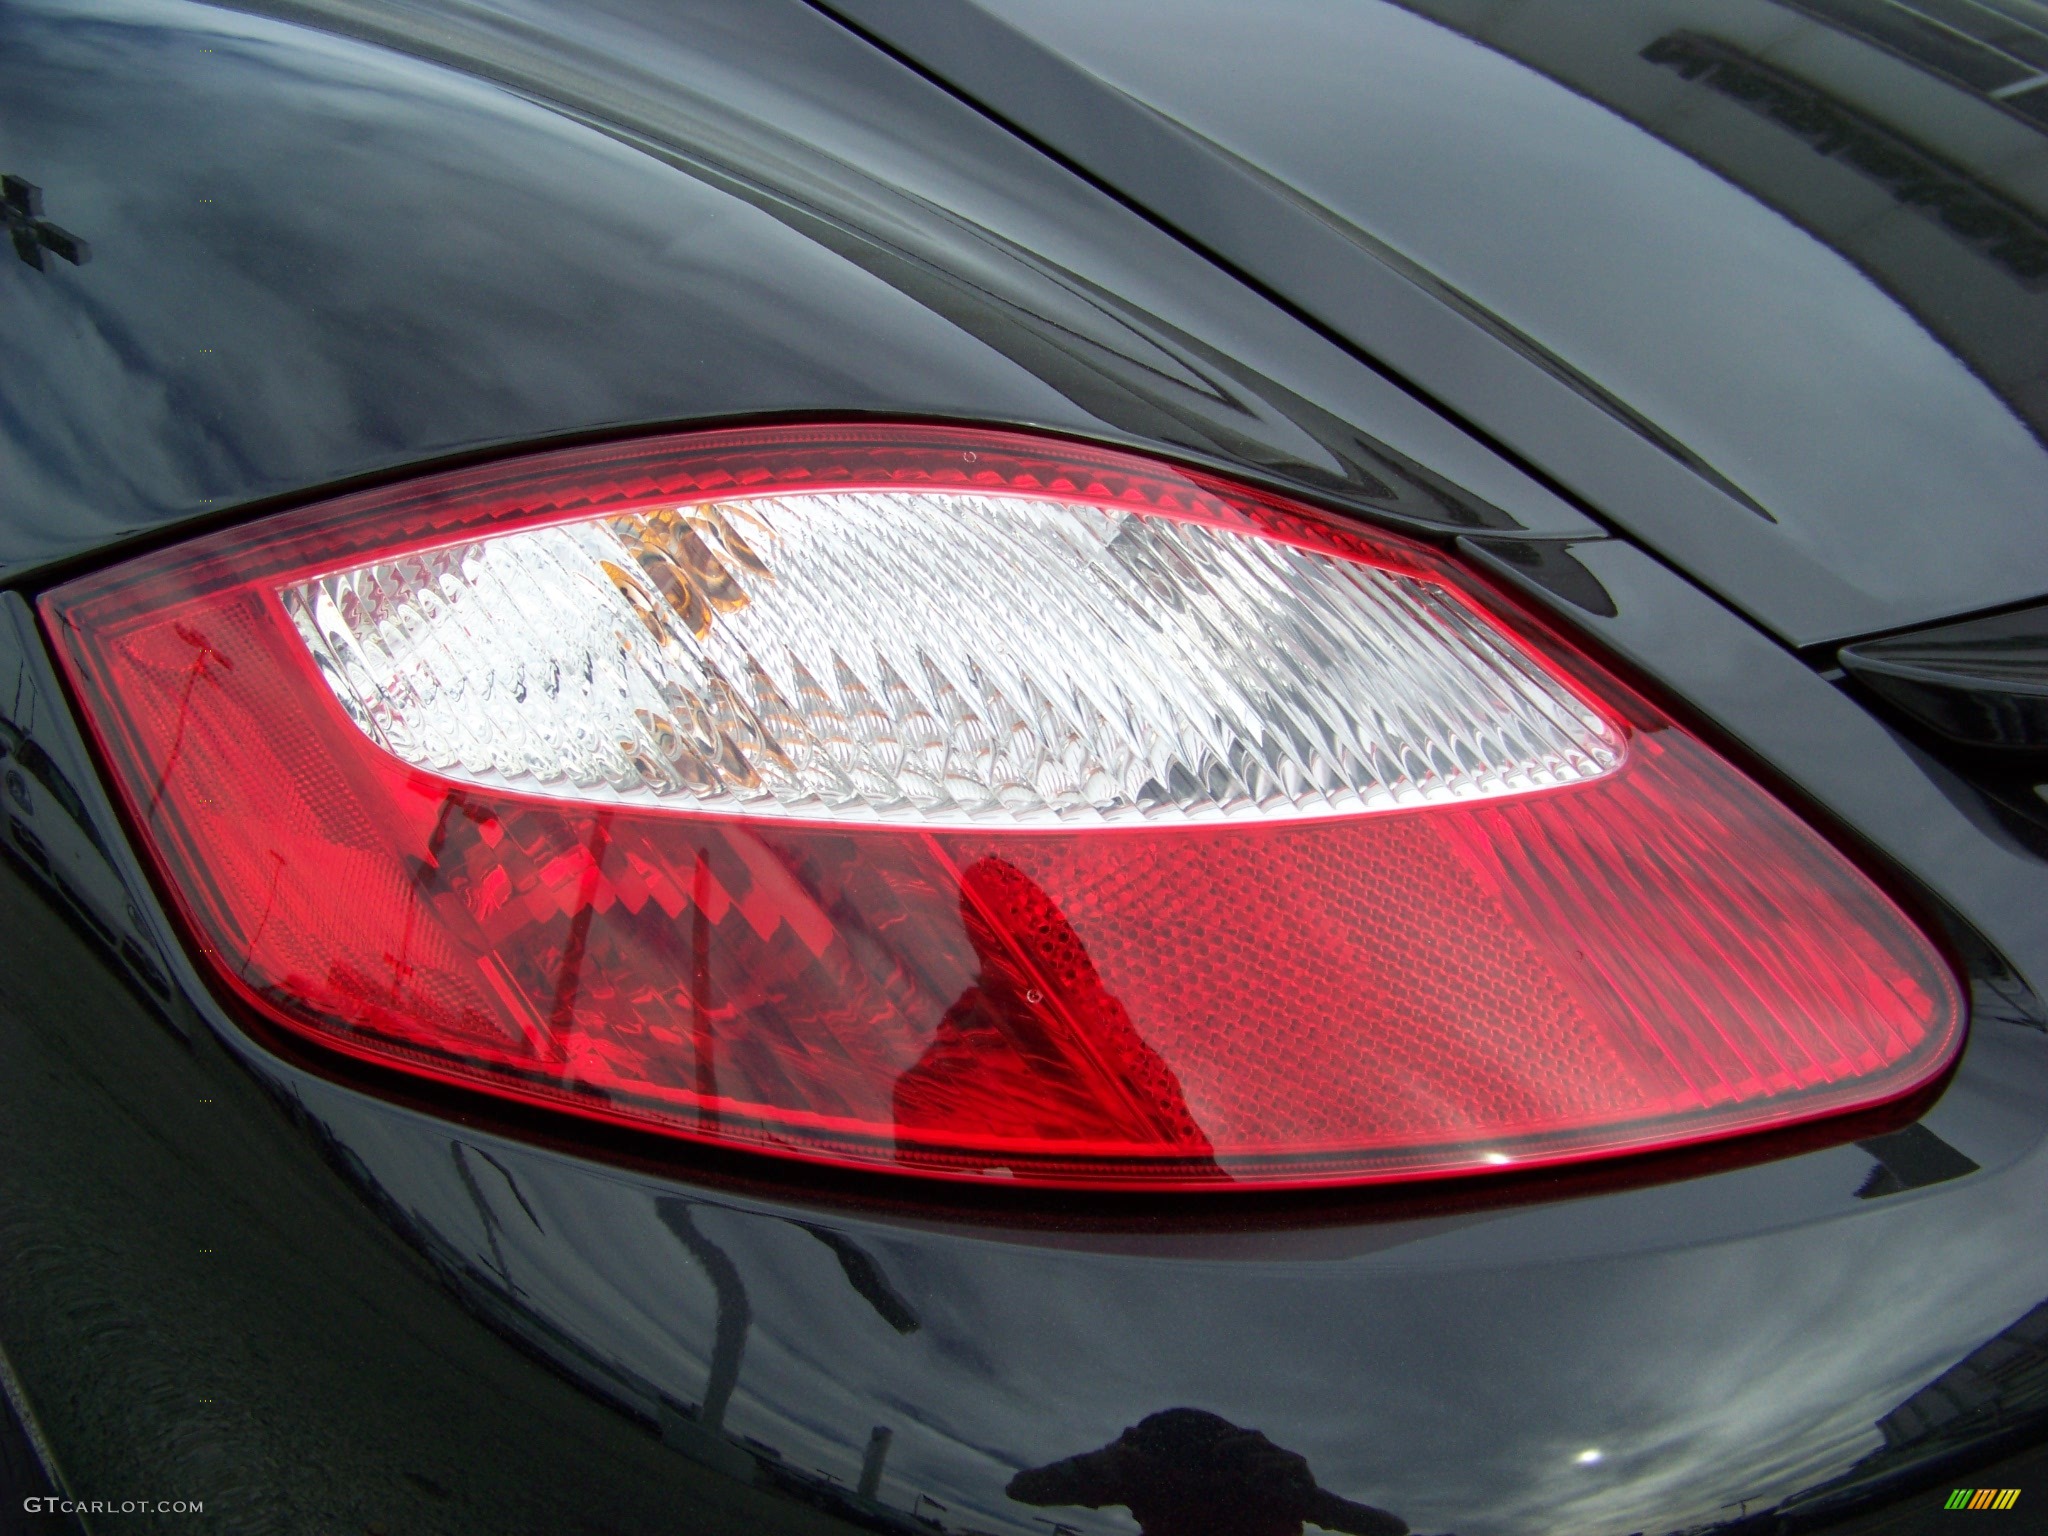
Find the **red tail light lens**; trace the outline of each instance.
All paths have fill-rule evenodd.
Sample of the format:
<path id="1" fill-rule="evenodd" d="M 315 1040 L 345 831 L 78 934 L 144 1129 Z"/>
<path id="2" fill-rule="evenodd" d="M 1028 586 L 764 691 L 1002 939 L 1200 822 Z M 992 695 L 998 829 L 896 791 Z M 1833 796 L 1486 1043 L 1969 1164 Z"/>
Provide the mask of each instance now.
<path id="1" fill-rule="evenodd" d="M 1940 956 L 1867 877 L 1729 763 L 1443 556 L 1257 492 L 1108 451 L 984 431 L 843 427 L 714 433 L 549 455 L 347 498 L 148 556 L 49 593 L 42 612 L 137 828 L 219 988 L 250 1011 L 337 1051 L 577 1114 L 824 1162 L 1053 1186 L 1367 1183 L 1663 1147 L 1803 1120 L 1904 1095 L 1942 1071 L 1961 1038 L 1960 998 Z"/>

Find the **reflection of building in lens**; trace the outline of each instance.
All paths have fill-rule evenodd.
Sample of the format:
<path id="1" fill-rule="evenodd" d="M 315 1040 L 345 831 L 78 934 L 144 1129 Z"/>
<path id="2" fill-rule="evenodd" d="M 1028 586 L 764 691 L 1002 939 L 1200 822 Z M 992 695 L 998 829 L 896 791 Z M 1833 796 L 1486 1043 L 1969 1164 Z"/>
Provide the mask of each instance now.
<path id="1" fill-rule="evenodd" d="M 1405 1536 L 1408 1526 L 1396 1515 L 1342 1498 L 1319 1487 L 1305 1458 L 1272 1442 L 1260 1431 L 1241 1428 L 1212 1413 L 1188 1407 L 1154 1412 L 1103 1448 L 1017 1473 L 1006 1489 L 1012 1499 L 1035 1506 L 1127 1507 L 1144 1536 L 1299 1536 L 1305 1523 L 1354 1536 Z"/>
<path id="2" fill-rule="evenodd" d="M 1170 1067 L 1140 1035 L 1123 1005 L 1108 992 L 1074 929 L 1047 893 L 1013 863 L 985 856 L 961 873 L 961 919 L 981 967 L 975 982 L 948 1009 L 923 1055 L 895 1085 L 895 1112 L 899 1135 L 909 1142 L 958 1136 L 985 1141 L 996 1139 L 1057 1154 L 1062 1140 L 1120 1142 L 1156 1155 L 1209 1162 L 1211 1150 Z"/>

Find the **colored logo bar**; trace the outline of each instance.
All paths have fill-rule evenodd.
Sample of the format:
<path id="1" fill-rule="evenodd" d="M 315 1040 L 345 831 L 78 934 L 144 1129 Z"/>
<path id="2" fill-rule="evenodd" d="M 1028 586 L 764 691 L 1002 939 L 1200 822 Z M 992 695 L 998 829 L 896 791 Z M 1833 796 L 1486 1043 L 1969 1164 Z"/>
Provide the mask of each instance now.
<path id="1" fill-rule="evenodd" d="M 1949 1510 L 2004 1510 L 2014 1508 L 2022 1490 L 2015 1489 L 1957 1489 L 1952 1492 L 1943 1508 Z"/>

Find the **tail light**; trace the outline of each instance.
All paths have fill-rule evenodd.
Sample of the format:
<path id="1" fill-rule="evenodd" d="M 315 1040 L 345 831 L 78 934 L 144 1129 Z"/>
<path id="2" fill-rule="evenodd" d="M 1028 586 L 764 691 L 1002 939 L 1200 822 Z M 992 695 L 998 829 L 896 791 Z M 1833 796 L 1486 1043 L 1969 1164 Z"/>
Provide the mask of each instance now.
<path id="1" fill-rule="evenodd" d="M 1057 1186 L 1365 1183 L 1659 1148 L 1804 1120 L 1905 1094 L 1941 1071 L 1960 1039 L 1960 999 L 1940 956 L 1867 877 L 1724 758 L 1441 554 L 1217 479 L 1067 442 L 937 428 L 836 427 L 722 432 L 553 454 L 345 498 L 139 559 L 49 593 L 42 612 L 136 825 L 218 988 L 249 1011 L 336 1051 L 575 1114 L 830 1163 Z"/>

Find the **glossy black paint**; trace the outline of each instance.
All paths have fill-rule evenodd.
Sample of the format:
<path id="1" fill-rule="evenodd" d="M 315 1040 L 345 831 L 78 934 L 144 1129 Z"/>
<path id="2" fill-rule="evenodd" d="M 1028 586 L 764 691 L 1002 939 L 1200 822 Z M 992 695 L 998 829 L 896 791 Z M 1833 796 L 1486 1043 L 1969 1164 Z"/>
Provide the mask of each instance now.
<path id="1" fill-rule="evenodd" d="M 1840 662 L 1859 681 L 1916 720 L 1949 739 L 1970 746 L 2037 751 L 2048 750 L 2048 608 L 2034 607 L 1842 648 Z"/>
<path id="2" fill-rule="evenodd" d="M 968 0 L 899 7 L 882 0 L 825 0 L 834 11 L 960 89 L 1526 459 L 1785 640 L 1805 646 L 2036 597 L 2048 586 L 2048 297 L 2048 219 L 2048 141 L 2036 127 L 1823 21 L 1764 0 L 1663 0 L 1617 7 L 1474 0 L 1278 0 L 1271 4 Z M 1763 54 L 1814 82 L 1744 75 Z M 1704 63 L 1672 41 L 1698 35 L 1722 50 Z"/>
<path id="3" fill-rule="evenodd" d="M 566 14 L 552 37 L 481 16 L 456 41 L 483 60 L 465 73 L 324 31 L 170 0 L 135 7 L 11 6 L 0 12 L 0 158 L 95 248 L 91 266 L 0 264 L 8 365 L 0 371 L 0 573 L 11 575 L 261 499 L 439 458 L 594 430 L 779 413 L 970 415 L 1160 445 L 1427 525 L 1593 531 L 1587 518 L 1455 433 L 1358 362 L 1252 304 L 1220 273 L 794 0 L 758 7 L 663 8 L 661 33 L 595 12 Z M 390 33 L 414 8 L 353 6 Z M 407 44 L 431 59 L 451 50 L 441 28 Z"/>
<path id="4" fill-rule="evenodd" d="M 0 10 L 0 151 L 94 260 L 5 268 L 0 389 L 0 596 L 0 1340 L 78 1497 L 203 1498 L 206 1519 L 124 1517 L 115 1529 L 396 1532 L 1129 1531 L 1124 1514 L 1014 1500 L 1016 1475 L 1097 1449 L 1160 1409 L 1204 1409 L 1304 1457 L 1318 1487 L 1440 1533 L 1940 1529 L 1949 1485 L 2048 1486 L 2048 1241 L 2034 1215 L 2048 1191 L 2048 865 L 1973 783 L 1665 564 L 1619 539 L 1353 359 L 819 14 L 798 6 L 582 7 L 551 15 L 319 6 L 323 31 L 138 0 L 114 10 Z M 968 415 L 1150 444 L 1437 531 L 1619 657 L 1868 857 L 1950 941 L 1972 980 L 1973 1032 L 1953 1078 L 1917 1120 L 1735 1166 L 1693 1162 L 1399 1197 L 1185 1206 L 922 1198 L 647 1146 L 573 1142 L 265 1048 L 208 997 L 134 858 L 35 631 L 25 593 L 60 569 L 335 481 L 545 436 L 746 412 Z M 1718 507 L 1729 495 L 1604 402 L 1565 390 L 1628 506 Z M 1787 556 L 1771 590 L 1813 615 L 1826 585 Z"/>

